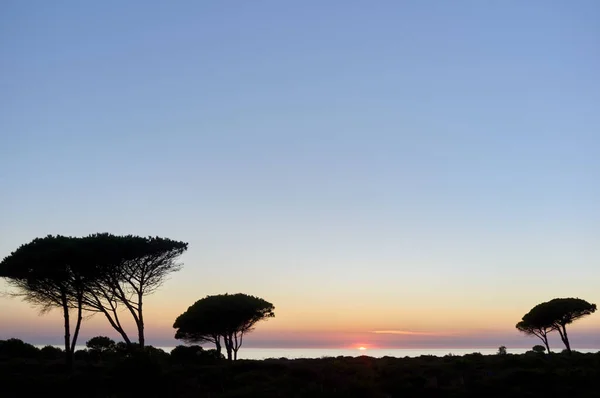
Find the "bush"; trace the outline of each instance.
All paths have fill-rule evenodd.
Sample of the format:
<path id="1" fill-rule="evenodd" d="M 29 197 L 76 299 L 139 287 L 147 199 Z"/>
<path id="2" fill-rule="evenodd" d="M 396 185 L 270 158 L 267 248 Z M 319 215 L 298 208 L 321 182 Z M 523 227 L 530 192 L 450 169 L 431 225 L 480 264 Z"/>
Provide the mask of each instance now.
<path id="1" fill-rule="evenodd" d="M 6 340 L 0 340 L 0 357 L 19 358 L 37 358 L 40 354 L 40 350 L 34 346 L 19 339 L 13 338 Z"/>
<path id="2" fill-rule="evenodd" d="M 161 349 L 151 346 L 145 346 L 144 349 L 144 354 L 148 357 L 158 361 L 165 361 L 167 360 L 171 357 L 168 353 Z"/>
<path id="3" fill-rule="evenodd" d="M 114 352 L 116 348 L 116 345 L 114 341 L 108 337 L 104 336 L 97 336 L 92 338 L 86 342 L 86 347 L 91 350 L 102 353 L 105 352 Z"/>
<path id="4" fill-rule="evenodd" d="M 171 350 L 171 358 L 174 362 L 185 363 L 211 363 L 225 358 L 223 354 L 219 354 L 217 350 L 215 349 L 204 350 L 201 346 L 196 345 L 188 346 L 180 345 Z"/>
<path id="5" fill-rule="evenodd" d="M 215 349 L 208 349 L 210 350 L 205 350 L 199 355 L 202 362 L 210 363 L 216 361 L 225 359 L 225 356 L 221 353 L 220 355 L 219 352 Z"/>
<path id="6" fill-rule="evenodd" d="M 196 361 L 199 355 L 204 351 L 202 347 L 197 345 L 188 346 L 182 345 L 178 345 L 172 350 L 170 354 L 173 361 L 178 362 L 189 362 Z"/>
<path id="7" fill-rule="evenodd" d="M 74 359 L 76 360 L 87 361 L 91 359 L 91 356 L 89 351 L 84 349 L 85 350 L 78 350 L 74 352 Z"/>
<path id="8" fill-rule="evenodd" d="M 60 359 L 64 356 L 64 352 L 62 349 L 52 346 L 48 345 L 43 347 L 40 351 L 41 357 L 45 359 L 52 360 Z"/>
<path id="9" fill-rule="evenodd" d="M 126 343 L 124 342 L 119 342 L 115 344 L 115 352 L 120 356 L 129 356 L 131 353 Z M 131 347 L 133 351 L 137 351 L 139 348 L 139 344 L 137 343 L 133 343 L 132 342 Z"/>

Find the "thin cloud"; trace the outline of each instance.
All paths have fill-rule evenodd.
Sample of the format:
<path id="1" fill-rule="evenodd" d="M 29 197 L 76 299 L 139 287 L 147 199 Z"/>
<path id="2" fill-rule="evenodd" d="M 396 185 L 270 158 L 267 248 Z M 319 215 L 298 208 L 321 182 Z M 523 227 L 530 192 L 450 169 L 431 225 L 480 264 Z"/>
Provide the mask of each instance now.
<path id="1" fill-rule="evenodd" d="M 377 334 L 387 334 L 400 335 L 421 336 L 440 336 L 440 333 L 422 332 L 413 331 L 399 330 L 375 330 L 377 331 L 372 331 L 372 333 Z"/>

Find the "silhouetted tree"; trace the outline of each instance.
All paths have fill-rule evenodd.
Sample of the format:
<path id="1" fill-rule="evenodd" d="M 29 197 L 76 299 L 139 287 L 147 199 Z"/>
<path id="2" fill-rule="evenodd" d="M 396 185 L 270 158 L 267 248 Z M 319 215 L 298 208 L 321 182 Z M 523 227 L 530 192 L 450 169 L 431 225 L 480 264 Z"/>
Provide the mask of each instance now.
<path id="1" fill-rule="evenodd" d="M 44 238 L 37 238 L 30 242 L 21 246 L 0 262 L 0 277 L 6 278 L 11 286 L 18 290 L 13 295 L 21 298 L 41 308 L 41 313 L 45 313 L 54 308 L 62 308 L 64 323 L 64 340 L 66 361 L 68 366 L 72 365 L 73 355 L 82 320 L 84 290 L 89 276 L 89 269 L 85 265 L 85 257 L 79 249 L 77 238 L 51 235 Z M 76 309 L 76 320 L 73 334 L 71 334 L 70 313 L 71 308 Z"/>
<path id="2" fill-rule="evenodd" d="M 532 351 L 537 353 L 542 354 L 546 351 L 546 348 L 544 346 L 540 345 L 536 345 L 532 347 Z"/>
<path id="3" fill-rule="evenodd" d="M 34 346 L 19 339 L 15 338 L 11 338 L 7 340 L 0 340 L 0 357 L 29 358 L 34 358 L 40 355 L 40 350 Z"/>
<path id="4" fill-rule="evenodd" d="M 554 330 L 554 327 L 550 325 L 537 325 L 529 323 L 534 321 L 529 318 L 528 314 L 523 317 L 523 320 L 516 324 L 516 328 L 520 331 L 527 335 L 533 335 L 541 339 L 549 353 L 551 352 L 550 349 L 547 334 Z"/>
<path id="5" fill-rule="evenodd" d="M 104 336 L 97 336 L 92 338 L 86 342 L 86 347 L 89 349 L 100 353 L 114 351 L 116 350 L 116 344 L 113 340 L 108 337 Z"/>
<path id="6" fill-rule="evenodd" d="M 170 353 L 171 357 L 174 361 L 181 362 L 192 362 L 196 360 L 202 353 L 204 351 L 202 347 L 198 345 L 185 346 L 183 345 L 178 345 Z"/>
<path id="7" fill-rule="evenodd" d="M 231 295 L 227 294 L 221 295 L 208 296 L 196 302 L 177 318 L 173 326 L 177 331 L 175 337 L 189 343 L 199 343 L 210 342 L 215 344 L 217 353 L 221 354 L 221 337 L 227 353 L 228 360 L 237 360 L 237 353 L 243 342 L 244 334 L 252 331 L 256 323 L 264 319 L 274 317 L 274 306 L 270 303 L 257 297 L 239 293 Z"/>
<path id="8" fill-rule="evenodd" d="M 47 345 L 40 349 L 40 353 L 43 358 L 46 359 L 53 360 L 58 359 L 62 357 L 64 357 L 64 351 L 56 347 L 48 345 Z"/>
<path id="9" fill-rule="evenodd" d="M 119 310 L 124 307 L 132 314 L 138 331 L 139 344 L 142 349 L 145 342 L 144 333 L 143 298 L 160 287 L 170 273 L 179 270 L 181 265 L 175 261 L 187 248 L 187 243 L 156 237 L 119 236 L 103 233 L 80 238 L 50 235 L 44 238 L 38 238 L 20 247 L 0 263 L 0 277 L 4 277 L 17 291 L 13 294 L 40 307 L 43 314 L 55 307 L 61 308 L 63 312 L 65 335 L 65 351 L 67 364 L 71 365 L 84 310 L 103 313 L 111 324 L 122 336 L 129 348 L 133 346 L 118 317 Z M 70 309 L 75 309 L 77 316 L 74 331 L 71 335 Z"/>
<path id="10" fill-rule="evenodd" d="M 567 352 L 571 354 L 571 348 L 567 333 L 566 326 L 576 320 L 595 312 L 597 308 L 595 304 L 592 304 L 582 299 L 576 298 L 556 298 L 546 303 L 543 312 L 545 317 L 552 320 L 552 323 L 556 328 L 560 335 L 561 339 L 565 345 Z"/>
<path id="11" fill-rule="evenodd" d="M 507 350 L 506 346 L 500 346 L 498 349 L 497 355 L 507 355 Z"/>
<path id="12" fill-rule="evenodd" d="M 537 305 L 527 314 L 523 317 L 523 321 L 528 325 L 532 325 L 539 328 L 543 327 L 558 331 L 568 353 L 572 353 L 567 333 L 566 326 L 576 320 L 596 312 L 596 305 L 579 298 L 556 298 L 554 299 Z"/>
<path id="13" fill-rule="evenodd" d="M 128 346 L 132 347 L 131 341 L 121 324 L 118 314 L 120 305 L 124 306 L 129 312 L 133 318 L 138 332 L 138 342 L 140 349 L 144 348 L 145 342 L 143 304 L 143 298 L 157 290 L 164 282 L 170 274 L 181 269 L 181 264 L 176 261 L 187 249 L 187 243 L 159 237 L 117 236 L 106 233 L 89 235 L 83 239 L 84 246 L 89 253 L 94 253 L 95 259 L 95 277 L 86 290 L 85 299 L 86 309 L 103 313 L 113 328 L 119 332 Z"/>

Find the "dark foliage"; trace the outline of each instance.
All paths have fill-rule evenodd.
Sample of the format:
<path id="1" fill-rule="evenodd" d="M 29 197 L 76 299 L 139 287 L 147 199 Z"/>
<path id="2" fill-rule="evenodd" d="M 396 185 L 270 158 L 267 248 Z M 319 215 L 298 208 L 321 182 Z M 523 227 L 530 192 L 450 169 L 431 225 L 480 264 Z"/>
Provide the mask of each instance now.
<path id="1" fill-rule="evenodd" d="M 40 350 L 34 346 L 19 339 L 13 338 L 6 340 L 0 340 L 0 358 L 38 358 L 40 355 Z"/>
<path id="2" fill-rule="evenodd" d="M 46 346 L 45 346 L 40 350 L 40 354 L 42 358 L 49 360 L 55 360 L 62 359 L 64 356 L 64 351 L 58 348 L 48 345 Z"/>
<path id="3" fill-rule="evenodd" d="M 289 360 L 273 359 L 262 361 L 219 361 L 208 363 L 193 360 L 190 355 L 205 351 L 192 347 L 179 348 L 174 356 L 147 347 L 132 354 L 114 356 L 110 361 L 94 361 L 76 355 L 76 368 L 71 374 L 52 361 L 41 358 L 4 357 L 0 362 L 0 382 L 3 387 L 2 397 L 45 396 L 52 391 L 61 391 L 61 397 L 80 397 L 115 398 L 136 396 L 153 397 L 192 397 L 209 398 L 258 397 L 308 397 L 312 398 L 345 397 L 384 398 L 389 397 L 537 397 L 541 396 L 598 397 L 600 389 L 600 354 L 563 354 L 541 355 L 534 353 L 523 355 L 476 355 L 436 357 L 402 358 L 339 357 L 335 358 Z M 140 379 L 142 383 L 131 383 Z"/>
<path id="4" fill-rule="evenodd" d="M 94 270 L 94 278 L 86 286 L 84 299 L 87 310 L 98 312 L 103 314 L 114 329 L 119 333 L 131 350 L 132 342 L 122 325 L 119 316 L 119 308 L 125 308 L 132 317 L 136 326 L 139 346 L 143 348 L 145 344 L 145 325 L 143 307 L 143 298 L 159 289 L 170 274 L 181 270 L 181 264 L 176 261 L 189 248 L 187 243 L 159 237 L 141 237 L 132 235 L 118 236 L 106 233 L 100 233 L 81 238 L 80 243 L 83 251 L 93 256 Z"/>
<path id="5" fill-rule="evenodd" d="M 0 262 L 0 277 L 5 278 L 12 287 L 16 288 L 14 295 L 37 306 L 43 313 L 59 307 L 63 313 L 65 358 L 68 366 L 72 365 L 72 358 L 81 324 L 82 319 L 84 290 L 90 277 L 90 269 L 85 252 L 81 248 L 78 238 L 48 235 L 44 238 L 37 238 L 26 244 L 22 245 Z M 72 328 L 70 309 L 76 309 L 76 319 Z"/>
<path id="6" fill-rule="evenodd" d="M 92 338 L 86 342 L 86 347 L 92 351 L 96 351 L 101 353 L 106 352 L 114 352 L 116 349 L 116 345 L 115 341 L 105 336 L 97 336 Z"/>
<path id="7" fill-rule="evenodd" d="M 568 336 L 566 326 L 576 320 L 589 315 L 596 311 L 596 305 L 579 298 L 556 298 L 549 301 L 537 305 L 524 315 L 521 321 L 515 327 L 522 332 L 539 337 L 544 343 L 549 353 L 550 351 L 547 335 L 553 331 L 557 331 L 566 348 L 567 352 L 571 352 L 570 342 Z"/>
<path id="8" fill-rule="evenodd" d="M 196 345 L 189 346 L 179 345 L 172 350 L 170 354 L 173 363 L 186 363 L 207 364 L 214 363 L 217 361 L 225 359 L 223 355 L 219 353 L 215 349 L 205 350 L 200 346 Z"/>
<path id="9" fill-rule="evenodd" d="M 37 305 L 43 313 L 57 307 L 62 310 L 64 321 L 64 342 L 67 364 L 71 365 L 84 311 L 99 312 L 103 314 L 114 329 L 118 331 L 130 350 L 134 347 L 119 318 L 120 309 L 125 309 L 132 316 L 137 330 L 138 343 L 142 349 L 145 344 L 143 301 L 145 296 L 154 292 L 162 285 L 170 273 L 178 271 L 182 265 L 176 261 L 187 248 L 187 243 L 158 237 L 119 236 L 103 233 L 83 237 L 49 236 L 35 239 L 21 246 L 0 262 L 0 277 L 5 278 L 16 291 L 13 295 Z M 72 310 L 75 310 L 75 323 L 71 326 Z"/>
<path id="10" fill-rule="evenodd" d="M 218 353 L 221 354 L 221 338 L 224 343 L 229 360 L 236 360 L 238 350 L 242 346 L 244 335 L 252 331 L 258 322 L 275 316 L 273 304 L 254 296 L 239 293 L 231 295 L 227 294 L 208 296 L 196 302 L 177 318 L 173 326 L 177 331 L 174 338 L 190 343 L 214 343 Z"/>

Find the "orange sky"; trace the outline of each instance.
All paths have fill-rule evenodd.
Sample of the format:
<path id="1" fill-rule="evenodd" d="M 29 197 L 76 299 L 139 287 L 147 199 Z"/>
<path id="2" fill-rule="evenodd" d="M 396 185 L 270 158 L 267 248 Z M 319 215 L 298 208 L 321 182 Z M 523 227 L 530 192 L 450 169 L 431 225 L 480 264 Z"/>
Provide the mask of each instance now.
<path id="1" fill-rule="evenodd" d="M 318 299 L 305 298 L 301 301 L 282 296 L 271 299 L 276 305 L 276 318 L 258 324 L 255 332 L 246 338 L 246 346 L 275 347 L 318 347 L 339 348 L 364 346 L 370 348 L 385 348 L 392 347 L 405 348 L 495 346 L 502 345 L 533 345 L 535 340 L 519 335 L 513 326 L 530 305 L 523 305 L 519 308 L 494 308 L 487 299 L 468 309 L 458 307 L 453 299 L 428 308 L 424 305 L 397 306 L 391 301 L 378 302 L 374 298 L 355 301 L 355 305 L 340 299 L 320 304 Z M 0 338 L 19 337 L 38 343 L 59 343 L 62 335 L 62 320 L 59 310 L 40 316 L 36 310 L 18 299 L 0 298 L 3 310 L 0 314 Z M 184 311 L 195 300 L 176 288 L 175 281 L 170 281 L 162 290 L 147 298 L 145 308 L 147 340 L 152 344 L 160 346 L 176 345 L 172 324 L 177 315 Z M 599 344 L 596 331 L 600 329 L 600 320 L 593 315 L 572 325 L 572 335 L 581 334 L 586 344 Z M 98 334 L 119 338 L 101 315 L 97 314 L 84 322 L 81 334 L 83 340 Z M 135 336 L 134 329 L 126 313 L 122 314 L 131 336 Z M 172 299 L 177 290 L 181 297 Z"/>

